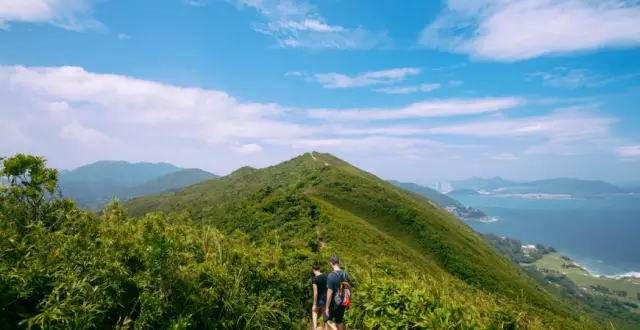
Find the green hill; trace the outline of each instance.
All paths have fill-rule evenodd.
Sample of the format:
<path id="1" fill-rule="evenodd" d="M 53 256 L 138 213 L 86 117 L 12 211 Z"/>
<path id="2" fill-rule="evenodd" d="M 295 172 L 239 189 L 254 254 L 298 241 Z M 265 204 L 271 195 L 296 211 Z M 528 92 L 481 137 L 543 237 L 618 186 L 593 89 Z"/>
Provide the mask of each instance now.
<path id="1" fill-rule="evenodd" d="M 126 203 L 124 209 L 115 202 L 96 215 L 79 209 L 67 199 L 41 197 L 54 191 L 57 173 L 45 167 L 42 159 L 21 154 L 3 161 L 0 175 L 10 177 L 14 183 L 0 189 L 0 307 L 0 322 L 9 328 L 68 329 L 302 329 L 308 327 L 310 300 L 310 266 L 316 263 L 326 267 L 329 255 L 338 254 L 354 282 L 354 305 L 347 315 L 347 328 L 360 329 L 600 329 L 604 328 L 588 320 L 585 312 L 554 298 L 465 224 L 420 195 L 399 188 L 328 154 L 308 153 L 272 167 L 238 171 L 220 179 L 210 180 L 169 193 L 135 199 Z M 32 179 L 22 180 L 28 173 Z"/>
<path id="2" fill-rule="evenodd" d="M 168 174 L 180 171 L 182 169 L 173 165 L 165 163 L 149 163 L 145 162 L 137 163 L 131 163 L 123 161 L 99 161 L 94 163 L 82 166 L 73 170 L 63 171 L 59 174 L 59 186 L 63 195 L 76 201 L 79 205 L 93 209 L 101 207 L 114 198 L 120 197 L 123 192 L 146 182 Z"/>
<path id="3" fill-rule="evenodd" d="M 132 163 L 124 161 L 99 161 L 94 163 L 82 166 L 70 171 L 66 171 L 60 175 L 61 182 L 71 181 L 74 182 L 111 182 L 117 185 L 125 187 L 132 187 L 146 182 L 164 175 L 182 170 L 183 169 L 167 163 L 150 163 L 146 162 Z"/>
<path id="4" fill-rule="evenodd" d="M 199 169 L 183 169 L 167 163 L 130 163 L 123 161 L 100 161 L 69 171 L 64 171 L 59 174 L 59 185 L 63 195 L 74 200 L 81 206 L 93 210 L 99 209 L 115 198 L 126 200 L 137 197 L 166 192 L 173 191 L 198 182 L 217 177 L 213 174 Z"/>
<path id="5" fill-rule="evenodd" d="M 186 169 L 164 175 L 118 193 L 118 196 L 122 199 L 127 199 L 149 195 L 174 191 L 185 187 L 194 184 L 210 179 L 219 177 L 217 175 L 198 169 Z"/>
<path id="6" fill-rule="evenodd" d="M 173 193 L 134 199 L 124 205 L 131 215 L 141 216 L 152 211 L 185 211 L 193 219 L 200 219 L 226 231 L 240 230 L 258 241 L 265 238 L 264 233 L 278 229 L 281 239 L 294 238 L 311 246 L 322 245 L 328 250 L 345 256 L 353 270 L 363 276 L 372 264 L 382 268 L 387 275 L 401 278 L 412 272 L 428 275 L 435 278 L 443 277 L 456 284 L 459 279 L 470 291 L 472 286 L 525 305 L 517 307 L 552 318 L 570 318 L 571 312 L 538 287 L 533 281 L 515 267 L 466 225 L 424 197 L 399 188 L 328 154 L 306 154 L 266 169 L 247 171 L 194 185 Z M 288 209 L 292 205 L 301 205 L 316 216 L 303 220 L 295 220 L 295 212 Z M 528 303 L 519 302 L 523 297 Z"/>

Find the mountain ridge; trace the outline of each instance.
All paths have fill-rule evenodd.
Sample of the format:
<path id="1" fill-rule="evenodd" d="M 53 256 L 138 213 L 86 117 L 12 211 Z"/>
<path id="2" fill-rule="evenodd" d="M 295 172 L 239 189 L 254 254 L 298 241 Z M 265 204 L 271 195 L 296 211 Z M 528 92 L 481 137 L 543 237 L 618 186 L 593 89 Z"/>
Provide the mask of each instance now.
<path id="1" fill-rule="evenodd" d="M 99 209 L 114 198 L 125 200 L 136 197 L 175 190 L 204 180 L 217 177 L 217 175 L 198 169 L 184 169 L 168 163 L 137 162 L 133 163 L 125 161 L 99 161 L 81 166 L 73 170 L 63 172 L 59 174 L 59 185 L 63 195 L 75 200 L 79 205 L 95 210 Z"/>
<path id="2" fill-rule="evenodd" d="M 514 300 L 525 287 L 534 308 L 547 308 L 567 318 L 571 313 L 561 307 L 555 307 L 557 302 L 529 279 L 464 223 L 423 196 L 397 187 L 332 155 L 314 152 L 305 154 L 273 166 L 252 171 L 242 176 L 231 175 L 193 185 L 175 192 L 133 199 L 123 204 L 128 213 L 135 216 L 142 216 L 150 212 L 186 212 L 192 219 L 216 219 L 216 226 L 232 231 L 241 228 L 242 232 L 259 233 L 260 217 L 243 224 L 228 214 L 239 209 L 250 208 L 254 201 L 287 198 L 300 199 L 313 203 L 320 213 L 332 219 L 342 217 L 363 223 L 359 228 L 385 233 L 393 241 L 401 242 L 411 250 L 418 251 L 429 260 L 423 267 L 435 275 L 452 276 L 471 286 L 476 286 Z M 328 249 L 333 250 L 331 232 L 322 241 Z M 269 210 L 285 202 L 281 201 L 265 208 Z M 317 246 L 318 242 L 314 241 L 312 246 Z"/>

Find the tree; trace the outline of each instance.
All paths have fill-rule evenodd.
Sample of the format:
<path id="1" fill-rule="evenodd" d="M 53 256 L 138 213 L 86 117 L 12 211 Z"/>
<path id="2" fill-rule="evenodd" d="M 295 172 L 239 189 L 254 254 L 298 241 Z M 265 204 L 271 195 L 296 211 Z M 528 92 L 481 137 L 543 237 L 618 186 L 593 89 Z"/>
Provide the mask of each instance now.
<path id="1" fill-rule="evenodd" d="M 0 187 L 0 211 L 4 214 L 8 215 L 6 220 L 11 222 L 17 226 L 19 231 L 23 231 L 26 226 L 36 222 L 46 220 L 45 217 L 48 208 L 44 207 L 48 199 L 57 194 L 58 171 L 55 169 L 47 168 L 45 158 L 22 154 L 17 154 L 10 158 L 0 157 L 0 177 L 5 179 L 6 183 Z"/>

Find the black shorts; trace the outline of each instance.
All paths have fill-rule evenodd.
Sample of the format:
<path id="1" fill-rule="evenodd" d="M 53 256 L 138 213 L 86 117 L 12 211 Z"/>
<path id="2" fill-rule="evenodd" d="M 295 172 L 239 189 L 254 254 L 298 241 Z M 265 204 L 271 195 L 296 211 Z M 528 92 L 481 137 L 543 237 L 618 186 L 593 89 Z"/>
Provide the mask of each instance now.
<path id="1" fill-rule="evenodd" d="M 336 306 L 335 303 L 330 306 L 329 320 L 331 320 L 338 324 L 342 324 L 343 322 L 346 307 L 342 306 Z"/>

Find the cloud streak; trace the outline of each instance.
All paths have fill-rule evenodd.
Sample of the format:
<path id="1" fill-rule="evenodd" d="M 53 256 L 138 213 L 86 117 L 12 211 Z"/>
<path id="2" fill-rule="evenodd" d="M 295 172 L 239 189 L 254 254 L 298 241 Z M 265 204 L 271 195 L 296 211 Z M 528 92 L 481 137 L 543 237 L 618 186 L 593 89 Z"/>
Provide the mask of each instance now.
<path id="1" fill-rule="evenodd" d="M 268 35 L 276 39 L 278 45 L 283 48 L 319 48 L 342 49 L 368 49 L 386 44 L 389 40 L 385 31 L 373 32 L 361 27 L 347 27 L 329 24 L 322 16 L 316 6 L 304 1 L 289 0 L 285 1 L 275 0 L 227 0 L 236 4 L 241 8 L 252 8 L 259 13 L 261 20 L 253 25 L 254 30 L 263 34 Z"/>
<path id="2" fill-rule="evenodd" d="M 314 75 L 316 81 L 326 88 L 342 88 L 361 87 L 375 85 L 385 85 L 398 83 L 404 81 L 406 77 L 421 74 L 421 68 L 408 68 L 399 68 L 377 71 L 365 72 L 352 76 L 336 73 L 320 73 Z"/>
<path id="3" fill-rule="evenodd" d="M 506 97 L 504 98 L 486 98 L 459 100 L 455 99 L 445 100 L 432 100 L 413 103 L 401 108 L 391 109 L 343 109 L 339 110 L 335 109 L 312 109 L 308 111 L 308 115 L 313 118 L 329 119 L 334 120 L 367 121 L 399 119 L 412 118 L 445 117 L 480 114 L 483 113 L 488 113 L 515 108 L 525 104 L 527 100 L 516 97 Z"/>
<path id="4" fill-rule="evenodd" d="M 639 75 L 637 74 L 631 74 L 622 76 L 606 77 L 592 73 L 591 71 L 584 69 L 571 69 L 564 67 L 555 67 L 551 72 L 535 72 L 528 75 L 526 79 L 531 80 L 540 79 L 545 84 L 549 86 L 556 87 L 574 89 L 582 87 L 598 87 L 606 85 L 622 79 L 630 78 Z"/>
<path id="5" fill-rule="evenodd" d="M 622 159 L 627 160 L 640 160 L 640 145 L 632 145 L 630 146 L 626 146 L 618 147 L 616 150 L 617 153 Z"/>
<path id="6" fill-rule="evenodd" d="M 606 0 L 598 1 L 576 0 L 476 0 L 446 0 L 446 7 L 439 17 L 428 25 L 420 34 L 419 42 L 426 47 L 443 49 L 458 53 L 467 54 L 475 58 L 510 62 L 551 55 L 561 55 L 578 52 L 591 51 L 603 48 L 640 46 L 640 3 L 632 0 Z"/>
<path id="7" fill-rule="evenodd" d="M 430 92 L 440 88 L 442 85 L 435 83 L 433 84 L 423 84 L 415 86 L 388 87 L 375 89 L 375 91 L 388 94 L 407 94 L 419 92 Z"/>
<path id="8" fill-rule="evenodd" d="M 43 23 L 48 23 L 64 29 L 81 32 L 92 30 L 106 30 L 106 26 L 92 17 L 93 0 L 67 0 L 63 1 L 41 0 L 30 0 L 12 1 L 0 1 L 0 29 L 10 30 L 12 22 Z"/>

